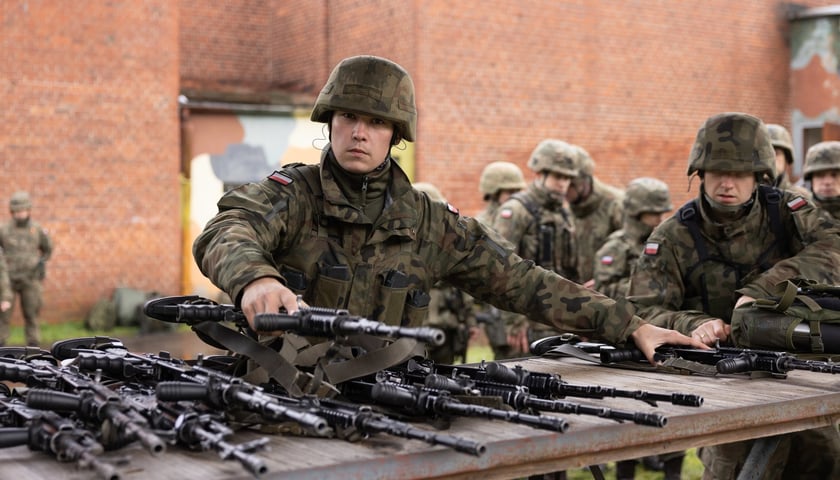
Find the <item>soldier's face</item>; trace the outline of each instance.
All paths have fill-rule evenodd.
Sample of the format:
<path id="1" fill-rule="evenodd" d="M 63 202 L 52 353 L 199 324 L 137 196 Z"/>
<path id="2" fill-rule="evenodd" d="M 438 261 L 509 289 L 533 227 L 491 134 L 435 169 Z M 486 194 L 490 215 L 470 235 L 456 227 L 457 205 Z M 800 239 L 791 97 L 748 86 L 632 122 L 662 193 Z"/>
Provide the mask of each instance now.
<path id="1" fill-rule="evenodd" d="M 755 174 L 752 172 L 720 172 L 706 171 L 703 180 L 706 192 L 712 199 L 721 204 L 729 206 L 735 206 L 743 204 L 751 198 L 756 185 Z"/>
<path id="2" fill-rule="evenodd" d="M 644 212 L 640 214 L 639 218 L 642 223 L 650 227 L 655 227 L 659 225 L 669 214 L 669 212 Z"/>
<path id="3" fill-rule="evenodd" d="M 775 159 L 776 175 L 780 176 L 786 172 L 787 166 L 787 160 L 783 149 L 775 148 Z"/>
<path id="4" fill-rule="evenodd" d="M 30 210 L 26 209 L 23 210 L 19 210 L 11 212 L 13 218 L 18 221 L 24 221 L 30 218 Z"/>
<path id="5" fill-rule="evenodd" d="M 543 184 L 547 191 L 560 197 L 564 197 L 568 191 L 572 178 L 555 172 L 547 171 L 543 173 Z"/>
<path id="6" fill-rule="evenodd" d="M 369 173 L 382 163 L 390 151 L 390 144 L 394 131 L 393 123 L 380 118 L 346 111 L 336 111 L 332 117 L 331 124 L 331 146 L 340 166 L 348 172 L 357 173 Z"/>
<path id="7" fill-rule="evenodd" d="M 812 190 L 816 195 L 822 198 L 828 198 L 840 196 L 840 170 L 827 170 L 813 173 L 811 178 Z"/>

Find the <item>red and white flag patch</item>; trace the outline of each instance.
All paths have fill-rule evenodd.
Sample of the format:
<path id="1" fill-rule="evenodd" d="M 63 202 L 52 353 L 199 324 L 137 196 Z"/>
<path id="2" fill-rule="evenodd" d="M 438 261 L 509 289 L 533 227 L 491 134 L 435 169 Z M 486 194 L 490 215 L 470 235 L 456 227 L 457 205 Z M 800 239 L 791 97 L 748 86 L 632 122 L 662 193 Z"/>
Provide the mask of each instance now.
<path id="1" fill-rule="evenodd" d="M 451 204 L 449 203 L 447 203 L 447 209 L 452 213 L 457 214 L 455 215 L 459 214 L 459 210 Z"/>
<path id="2" fill-rule="evenodd" d="M 787 205 L 791 211 L 796 211 L 806 205 L 807 205 L 807 200 L 806 200 L 802 197 L 797 197 L 787 203 Z"/>
<path id="3" fill-rule="evenodd" d="M 650 242 L 645 245 L 643 253 L 647 255 L 651 255 L 653 256 L 658 255 L 660 244 L 654 242 Z"/>
<path id="4" fill-rule="evenodd" d="M 600 258 L 600 263 L 603 265 L 609 265 L 613 264 L 614 260 L 614 257 L 609 255 L 605 255 Z"/>
<path id="5" fill-rule="evenodd" d="M 287 175 L 277 171 L 273 172 L 268 178 L 284 186 L 293 183 L 293 179 L 288 176 Z"/>
<path id="6" fill-rule="evenodd" d="M 499 211 L 499 216 L 504 219 L 508 219 L 512 218 L 513 214 L 512 210 L 510 209 L 503 209 Z"/>

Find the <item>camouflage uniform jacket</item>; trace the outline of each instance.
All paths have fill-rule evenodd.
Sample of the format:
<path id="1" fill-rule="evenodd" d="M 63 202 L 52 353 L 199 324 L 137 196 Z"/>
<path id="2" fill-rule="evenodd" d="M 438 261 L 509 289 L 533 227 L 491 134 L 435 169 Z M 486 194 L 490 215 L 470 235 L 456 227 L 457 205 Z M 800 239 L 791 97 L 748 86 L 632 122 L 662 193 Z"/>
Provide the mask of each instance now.
<path id="1" fill-rule="evenodd" d="M 621 190 L 603 183 L 593 177 L 592 192 L 587 198 L 578 203 L 569 205 L 573 216 L 576 234 L 576 250 L 579 278 L 579 282 L 585 282 L 593 278 L 593 269 L 596 250 L 602 246 L 612 232 L 622 228 L 623 220 L 623 208 L 622 203 L 624 194 Z"/>
<path id="2" fill-rule="evenodd" d="M 840 197 L 825 198 L 825 199 L 813 196 L 813 200 L 816 205 L 826 211 L 836 219 L 840 220 Z"/>
<path id="3" fill-rule="evenodd" d="M 245 285 L 260 277 L 277 277 L 311 305 L 347 309 L 353 314 L 384 322 L 419 325 L 426 315 L 427 303 L 422 301 L 434 284 L 441 280 L 500 308 L 521 312 L 559 329 L 595 336 L 611 342 L 622 343 L 642 323 L 626 302 L 615 302 L 540 268 L 499 246 L 499 237 L 474 219 L 460 216 L 455 209 L 442 202 L 430 202 L 426 196 L 412 189 L 408 178 L 393 160 L 387 162 L 390 170 L 383 180 L 388 182 L 385 207 L 378 218 L 369 221 L 348 200 L 330 169 L 339 167 L 327 148 L 319 165 L 288 166 L 260 182 L 244 185 L 224 195 L 218 203 L 220 211 L 194 242 L 193 252 L 201 271 L 238 304 Z"/>
<path id="4" fill-rule="evenodd" d="M 774 182 L 774 186 L 782 190 L 787 190 L 799 195 L 809 200 L 813 200 L 813 196 L 811 192 L 805 188 L 790 182 L 790 180 L 787 174 L 783 172 L 783 174 L 777 176 Z"/>
<path id="5" fill-rule="evenodd" d="M 711 221 L 704 201 L 696 200 L 695 204 L 701 204 L 699 212 L 695 213 L 708 254 L 707 261 L 701 263 L 699 254 L 688 226 L 680 221 L 681 210 L 657 227 L 648 239 L 631 278 L 629 300 L 637 306 L 638 314 L 653 324 L 675 329 L 688 335 L 705 321 L 718 317 L 728 323 L 736 301 L 742 294 L 755 298 L 766 297 L 779 282 L 798 276 L 828 283 L 837 283 L 840 279 L 836 266 L 840 264 L 840 225 L 827 214 L 793 193 L 772 189 L 782 196 L 778 206 L 766 206 L 759 193 L 744 217 L 723 224 Z M 778 240 L 772 229 L 768 211 L 772 208 L 780 208 L 780 224 L 787 237 Z M 709 303 L 704 305 L 704 289 Z"/>
<path id="6" fill-rule="evenodd" d="M 627 297 L 632 269 L 641 254 L 645 240 L 652 229 L 635 218 L 629 218 L 624 220 L 624 228 L 610 234 L 605 244 L 596 252 L 594 268 L 594 289 L 614 299 Z"/>
<path id="7" fill-rule="evenodd" d="M 574 281 L 578 279 L 575 252 L 574 228 L 570 214 L 563 204 L 551 199 L 547 192 L 532 181 L 526 190 L 517 193 L 500 206 L 493 221 L 493 229 L 513 245 L 518 255 Z M 546 242 L 550 247 L 546 248 Z"/>
<path id="8" fill-rule="evenodd" d="M 23 280 L 41 280 L 43 273 L 43 263 L 49 259 L 52 253 L 52 243 L 46 231 L 38 224 L 30 220 L 23 226 L 19 226 L 13 220 L 0 227 L 0 246 L 3 250 L 8 267 L 10 281 Z"/>

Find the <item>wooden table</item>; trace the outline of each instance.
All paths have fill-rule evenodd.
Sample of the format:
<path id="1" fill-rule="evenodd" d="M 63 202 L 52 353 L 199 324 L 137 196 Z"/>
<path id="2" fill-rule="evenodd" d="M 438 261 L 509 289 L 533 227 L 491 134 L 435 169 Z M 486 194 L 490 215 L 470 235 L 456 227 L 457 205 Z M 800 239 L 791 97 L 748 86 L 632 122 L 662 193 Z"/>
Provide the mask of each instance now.
<path id="1" fill-rule="evenodd" d="M 263 478 L 301 479 L 446 478 L 512 478 L 709 445 L 769 436 L 839 423 L 840 419 L 840 376 L 794 371 L 786 379 L 766 378 L 751 379 L 745 376 L 708 377 L 668 374 L 608 368 L 569 358 L 553 359 L 532 358 L 509 362 L 531 370 L 557 373 L 570 383 L 595 384 L 665 393 L 676 392 L 695 393 L 704 397 L 705 403 L 698 408 L 661 404 L 655 408 L 638 401 L 625 399 L 593 400 L 566 398 L 571 401 L 636 411 L 659 412 L 669 417 L 665 428 L 646 427 L 588 416 L 564 416 L 570 423 L 569 431 L 560 434 L 497 421 L 457 418 L 447 433 L 485 442 L 488 451 L 481 457 L 458 453 L 444 447 L 431 447 L 422 442 L 381 435 L 356 443 L 327 439 L 271 435 L 270 450 L 258 452 L 270 469 Z M 187 452 L 174 446 L 155 458 L 138 447 L 130 446 L 104 455 L 109 461 L 128 460 L 117 467 L 123 479 L 244 479 L 253 477 L 233 461 L 222 462 L 211 452 Z M 61 464 L 42 453 L 29 451 L 27 447 L 0 449 L 0 468 L 3 478 L 18 480 L 61 478 L 93 478 L 90 471 L 74 471 L 72 466 Z M 239 432 L 233 441 L 244 441 L 262 436 L 249 432 Z"/>

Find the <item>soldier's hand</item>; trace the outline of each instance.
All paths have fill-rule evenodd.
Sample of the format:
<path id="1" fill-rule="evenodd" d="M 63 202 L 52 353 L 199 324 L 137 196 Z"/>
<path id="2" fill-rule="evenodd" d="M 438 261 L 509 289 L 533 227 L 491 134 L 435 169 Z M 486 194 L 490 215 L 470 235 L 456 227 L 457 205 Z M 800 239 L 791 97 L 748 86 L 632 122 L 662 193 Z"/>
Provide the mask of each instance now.
<path id="1" fill-rule="evenodd" d="M 272 277 L 264 277 L 253 281 L 247 285 L 243 291 L 241 303 L 241 307 L 251 327 L 254 328 L 254 318 L 257 314 L 264 313 L 278 313 L 283 309 L 290 313 L 297 311 L 298 307 L 297 296 L 277 279 Z"/>
<path id="2" fill-rule="evenodd" d="M 529 351 L 529 345 L 527 332 L 527 328 L 513 328 L 508 335 L 508 344 L 513 352 L 518 353 L 524 353 Z"/>
<path id="3" fill-rule="evenodd" d="M 727 341 L 731 332 L 731 326 L 726 324 L 722 319 L 714 319 L 704 323 L 691 332 L 691 337 L 702 342 L 707 345 L 713 346 L 719 341 L 723 342 Z"/>
<path id="4" fill-rule="evenodd" d="M 10 309 L 11 307 L 11 302 L 7 301 L 4 301 L 0 302 L 0 311 L 4 312 Z"/>
<path id="5" fill-rule="evenodd" d="M 652 364 L 656 364 L 654 357 L 655 349 L 664 344 L 673 345 L 688 345 L 695 348 L 704 349 L 710 349 L 707 345 L 700 341 L 682 334 L 675 330 L 666 329 L 649 324 L 644 324 L 630 335 L 635 344 L 644 354 L 648 361 Z"/>

